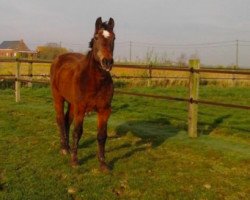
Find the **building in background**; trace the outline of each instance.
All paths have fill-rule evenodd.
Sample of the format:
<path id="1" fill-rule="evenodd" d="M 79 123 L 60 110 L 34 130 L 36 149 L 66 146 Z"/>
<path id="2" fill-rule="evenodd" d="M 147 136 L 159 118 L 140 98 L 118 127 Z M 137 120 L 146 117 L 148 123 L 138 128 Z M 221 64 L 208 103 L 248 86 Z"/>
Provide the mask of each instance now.
<path id="1" fill-rule="evenodd" d="M 34 51 L 30 50 L 26 44 L 25 44 L 23 40 L 18 40 L 20 41 L 3 41 L 0 45 L 0 57 L 16 57 L 17 53 L 20 53 L 21 55 L 21 57 L 26 58 L 31 56 L 32 57 L 36 57 L 37 53 Z"/>

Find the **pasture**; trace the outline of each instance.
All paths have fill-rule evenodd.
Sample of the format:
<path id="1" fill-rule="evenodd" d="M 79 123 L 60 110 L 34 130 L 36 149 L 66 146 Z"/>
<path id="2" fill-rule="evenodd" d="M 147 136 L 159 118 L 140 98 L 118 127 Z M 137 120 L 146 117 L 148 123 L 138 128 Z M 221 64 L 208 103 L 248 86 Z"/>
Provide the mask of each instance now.
<path id="1" fill-rule="evenodd" d="M 21 88 L 21 103 L 14 103 L 14 91 L 9 89 L 0 90 L 0 128 L 1 132 L 0 145 L 0 199 L 89 199 L 93 200 L 134 199 L 155 199 L 159 200 L 168 199 L 250 199 L 250 194 L 250 114 L 248 110 L 241 110 L 199 105 L 198 126 L 200 137 L 196 139 L 190 139 L 187 135 L 187 103 L 119 95 L 115 95 L 112 105 L 113 112 L 108 124 L 107 161 L 112 170 L 109 174 L 100 173 L 96 153 L 97 146 L 96 135 L 96 113 L 85 118 L 84 134 L 80 142 L 79 149 L 80 166 L 74 170 L 69 164 L 69 157 L 64 157 L 59 154 L 59 133 L 57 129 L 50 91 L 48 87 L 35 87 L 33 88 Z M 246 105 L 250 105 L 250 98 L 249 87 L 231 87 L 226 89 L 218 86 L 204 86 L 199 89 L 201 99 Z M 182 86 L 156 87 L 125 87 L 124 90 L 145 93 L 185 97 L 188 93 L 187 88 Z"/>

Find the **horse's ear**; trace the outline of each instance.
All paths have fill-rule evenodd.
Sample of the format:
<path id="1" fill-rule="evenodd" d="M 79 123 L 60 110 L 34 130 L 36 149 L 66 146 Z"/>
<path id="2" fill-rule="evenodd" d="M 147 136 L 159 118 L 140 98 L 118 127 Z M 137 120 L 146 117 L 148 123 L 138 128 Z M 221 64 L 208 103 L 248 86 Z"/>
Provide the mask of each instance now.
<path id="1" fill-rule="evenodd" d="M 114 19 L 112 18 L 110 18 L 108 24 L 110 30 L 113 30 L 115 23 L 114 24 Z"/>
<path id="2" fill-rule="evenodd" d="M 95 24 L 95 28 L 96 30 L 94 31 L 98 32 L 99 28 L 100 29 L 102 25 L 102 18 L 100 17 L 98 18 L 97 19 Z"/>

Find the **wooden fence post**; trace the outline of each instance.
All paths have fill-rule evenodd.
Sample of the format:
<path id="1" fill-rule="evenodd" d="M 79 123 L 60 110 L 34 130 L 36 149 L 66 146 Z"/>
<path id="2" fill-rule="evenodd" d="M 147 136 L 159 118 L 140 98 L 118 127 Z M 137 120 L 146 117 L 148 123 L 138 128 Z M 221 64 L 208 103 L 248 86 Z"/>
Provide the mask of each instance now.
<path id="1" fill-rule="evenodd" d="M 21 65 L 19 58 L 20 60 L 21 55 L 22 54 L 18 53 L 16 55 L 16 72 L 15 79 L 16 77 L 15 84 L 15 98 L 16 102 L 19 102 L 20 100 L 20 93 L 21 83 L 18 79 L 20 78 L 20 63 Z"/>
<path id="2" fill-rule="evenodd" d="M 194 100 L 198 100 L 199 90 L 199 72 L 196 72 L 195 70 L 200 68 L 200 61 L 197 59 L 192 59 L 190 60 L 189 61 L 190 74 L 189 81 L 189 99 L 190 99 L 188 111 L 188 133 L 189 137 L 194 138 L 198 136 L 197 130 L 198 114 L 198 103 L 196 102 L 194 102 Z"/>
<path id="3" fill-rule="evenodd" d="M 32 82 L 33 68 L 32 55 L 30 55 L 29 54 L 28 59 L 32 61 L 30 63 L 29 61 L 28 70 L 28 75 L 29 77 L 28 78 L 30 82 L 28 82 L 28 87 L 32 87 Z"/>
<path id="4" fill-rule="evenodd" d="M 152 64 L 150 61 L 150 64 L 148 66 L 148 77 L 147 86 L 150 87 L 151 86 L 152 72 Z"/>

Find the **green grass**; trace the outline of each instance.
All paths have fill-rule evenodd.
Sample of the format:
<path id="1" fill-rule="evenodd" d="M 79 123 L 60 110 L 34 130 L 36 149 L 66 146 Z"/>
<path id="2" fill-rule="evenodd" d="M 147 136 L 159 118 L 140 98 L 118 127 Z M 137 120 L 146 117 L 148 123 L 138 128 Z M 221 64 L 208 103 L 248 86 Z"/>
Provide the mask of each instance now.
<path id="1" fill-rule="evenodd" d="M 21 103 L 14 103 L 14 91 L 9 89 L 0 91 L 0 199 L 81 199 L 85 200 L 142 199 L 155 200 L 176 199 L 250 199 L 250 111 L 199 105 L 199 129 L 200 137 L 196 139 L 187 138 L 187 107 L 186 103 L 120 95 L 115 95 L 113 102 L 113 113 L 109 122 L 107 148 L 107 160 L 112 169 L 111 173 L 103 174 L 99 172 L 96 154 L 97 145 L 96 140 L 96 113 L 86 118 L 84 127 L 85 133 L 80 142 L 79 152 L 80 166 L 76 169 L 72 169 L 69 164 L 69 157 L 62 157 L 59 153 L 59 138 L 49 88 L 21 88 Z M 246 105 L 250 105 L 250 97 L 249 88 L 223 88 L 211 87 L 201 87 L 200 94 L 201 98 L 216 101 L 223 101 L 231 103 Z M 139 87 L 123 89 L 136 92 L 186 97 L 187 89 L 183 87 L 152 88 Z"/>

